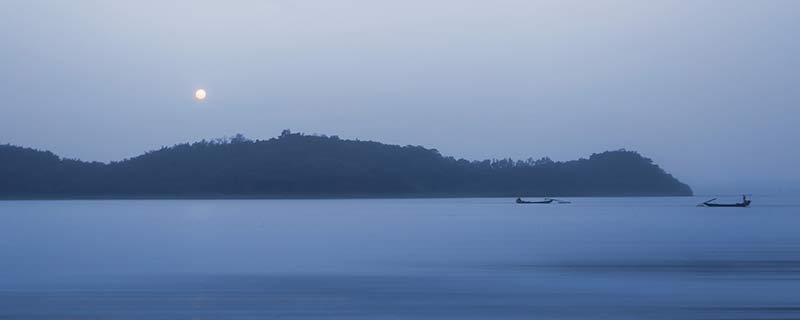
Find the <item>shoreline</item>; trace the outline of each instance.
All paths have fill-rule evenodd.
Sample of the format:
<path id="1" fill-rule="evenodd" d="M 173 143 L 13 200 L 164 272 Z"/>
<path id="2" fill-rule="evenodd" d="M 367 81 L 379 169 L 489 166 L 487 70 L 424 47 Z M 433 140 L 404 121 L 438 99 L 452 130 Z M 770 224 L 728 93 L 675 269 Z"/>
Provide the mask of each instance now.
<path id="1" fill-rule="evenodd" d="M 199 194 L 193 195 L 112 195 L 102 196 L 90 195 L 84 196 L 80 195 L 46 196 L 0 196 L 0 201 L 58 201 L 81 200 L 327 200 L 388 199 L 454 199 L 477 198 L 593 198 L 640 198 L 655 197 L 659 198 L 674 197 L 692 197 L 696 195 L 665 195 L 661 194 L 645 195 L 532 195 L 470 195 L 448 194 L 424 195 L 415 194 L 411 195 L 366 195 L 362 194 L 344 195 L 247 195 L 243 194 L 231 195 Z"/>

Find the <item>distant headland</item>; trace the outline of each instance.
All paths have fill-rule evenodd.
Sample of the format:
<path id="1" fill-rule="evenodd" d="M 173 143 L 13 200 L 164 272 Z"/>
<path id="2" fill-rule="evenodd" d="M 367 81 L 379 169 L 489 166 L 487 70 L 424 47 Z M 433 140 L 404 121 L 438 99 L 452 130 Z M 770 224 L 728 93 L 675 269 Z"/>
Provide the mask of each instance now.
<path id="1" fill-rule="evenodd" d="M 379 197 L 606 196 L 691 196 L 691 188 L 664 171 L 650 160 L 633 151 L 619 150 L 593 154 L 587 159 L 558 162 L 546 158 L 514 161 L 510 159 L 473 161 L 443 156 L 436 150 L 417 146 L 390 145 L 371 141 L 347 140 L 335 136 L 307 135 L 284 130 L 280 136 L 266 140 L 250 140 L 241 135 L 231 138 L 180 144 L 145 153 L 132 158 L 110 163 L 90 162 L 61 158 L 50 152 L 9 145 L 0 145 L 0 199 L 50 198 L 290 198 Z"/>

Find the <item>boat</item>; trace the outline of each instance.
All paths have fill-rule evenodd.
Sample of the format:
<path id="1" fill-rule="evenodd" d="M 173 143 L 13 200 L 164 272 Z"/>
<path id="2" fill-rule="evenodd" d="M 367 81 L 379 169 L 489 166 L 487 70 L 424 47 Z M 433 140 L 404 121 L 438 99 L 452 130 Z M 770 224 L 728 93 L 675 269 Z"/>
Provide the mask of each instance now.
<path id="1" fill-rule="evenodd" d="M 703 202 L 702 205 L 708 207 L 747 207 L 751 204 L 751 200 L 747 199 L 743 194 L 742 198 L 742 202 L 738 203 L 726 204 L 713 203 L 716 199 L 716 198 Z"/>
<path id="2" fill-rule="evenodd" d="M 545 198 L 545 200 L 543 201 L 527 201 L 520 199 L 522 198 L 517 198 L 516 201 L 517 204 L 549 204 L 556 200 L 552 199 L 551 199 Z"/>

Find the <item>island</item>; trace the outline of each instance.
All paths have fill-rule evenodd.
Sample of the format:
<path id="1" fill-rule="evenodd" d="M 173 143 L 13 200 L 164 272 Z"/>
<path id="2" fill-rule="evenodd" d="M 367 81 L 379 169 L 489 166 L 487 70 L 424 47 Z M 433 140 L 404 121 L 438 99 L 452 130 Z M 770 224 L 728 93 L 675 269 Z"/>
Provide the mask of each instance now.
<path id="1" fill-rule="evenodd" d="M 0 145 L 0 199 L 47 198 L 305 198 L 386 197 L 508 197 L 531 196 L 691 196 L 692 189 L 637 152 L 624 150 L 608 151 L 571 161 L 553 161 L 548 158 L 520 160 L 502 159 L 471 161 L 441 155 L 437 150 L 418 146 L 399 146 L 370 141 L 348 140 L 336 136 L 310 135 L 284 130 L 280 136 L 266 140 L 250 140 L 239 134 L 231 138 L 180 144 L 145 153 L 129 159 L 107 163 L 62 158 L 50 152 L 10 145 Z"/>

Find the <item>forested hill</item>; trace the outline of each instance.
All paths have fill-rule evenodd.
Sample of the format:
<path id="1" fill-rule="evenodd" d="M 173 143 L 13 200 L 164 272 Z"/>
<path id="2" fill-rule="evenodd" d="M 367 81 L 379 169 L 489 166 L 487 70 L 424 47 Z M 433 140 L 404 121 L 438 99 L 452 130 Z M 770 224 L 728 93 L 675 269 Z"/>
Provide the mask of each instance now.
<path id="1" fill-rule="evenodd" d="M 0 198 L 209 197 L 414 197 L 457 196 L 656 196 L 692 195 L 691 189 L 636 152 L 622 150 L 593 154 L 587 159 L 562 162 L 554 162 L 546 158 L 525 161 L 499 160 L 470 161 L 442 156 L 437 150 L 416 146 L 400 146 L 368 141 L 344 140 L 340 138 L 292 133 L 286 130 L 279 137 L 267 140 L 249 140 L 240 135 L 230 139 L 181 144 L 146 153 L 133 158 L 111 163 L 87 162 L 60 158 L 52 153 L 8 145 L 0 145 Z"/>

